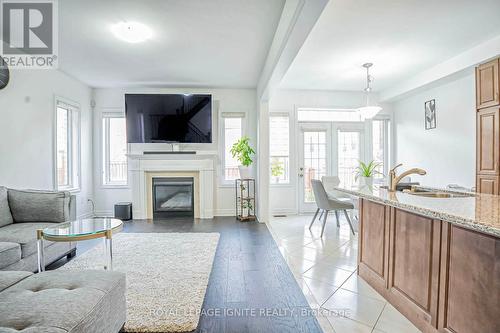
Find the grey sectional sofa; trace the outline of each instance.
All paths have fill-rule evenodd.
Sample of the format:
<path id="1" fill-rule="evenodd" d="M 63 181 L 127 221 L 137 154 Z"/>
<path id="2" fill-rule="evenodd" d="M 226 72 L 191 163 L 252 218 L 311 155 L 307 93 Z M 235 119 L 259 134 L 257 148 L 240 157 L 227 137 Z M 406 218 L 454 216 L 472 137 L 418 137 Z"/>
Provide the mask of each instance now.
<path id="1" fill-rule="evenodd" d="M 0 270 L 5 271 L 21 270 L 33 272 L 37 270 L 37 247 L 36 230 L 55 224 L 76 219 L 75 197 L 68 192 L 56 192 L 8 189 L 0 186 Z M 55 243 L 45 241 L 45 262 L 48 264 L 66 255 L 73 256 L 76 250 L 76 244 L 63 242 Z"/>
<path id="2" fill-rule="evenodd" d="M 126 321 L 125 277 L 124 273 L 105 271 L 56 271 L 43 272 L 39 274 L 23 271 L 0 271 L 0 333 L 115 333 L 120 331 Z"/>

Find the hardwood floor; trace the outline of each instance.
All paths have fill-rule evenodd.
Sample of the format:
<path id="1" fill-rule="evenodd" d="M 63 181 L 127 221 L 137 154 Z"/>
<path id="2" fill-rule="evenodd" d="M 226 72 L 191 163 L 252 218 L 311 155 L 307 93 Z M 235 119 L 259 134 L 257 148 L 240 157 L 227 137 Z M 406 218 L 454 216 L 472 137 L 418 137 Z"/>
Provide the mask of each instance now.
<path id="1" fill-rule="evenodd" d="M 217 232 L 221 235 L 203 306 L 202 315 L 196 332 L 202 333 L 215 332 L 219 333 L 230 332 L 238 333 L 271 332 L 302 332 L 313 333 L 322 331 L 307 302 L 265 224 L 254 222 L 241 223 L 230 217 L 219 217 L 214 219 L 196 220 L 189 218 L 175 218 L 167 220 L 133 220 L 125 223 L 124 232 L 144 233 L 153 232 Z M 87 241 L 78 243 L 77 255 L 96 245 L 97 241 Z M 64 264 L 65 258 L 47 268 L 52 270 Z"/>

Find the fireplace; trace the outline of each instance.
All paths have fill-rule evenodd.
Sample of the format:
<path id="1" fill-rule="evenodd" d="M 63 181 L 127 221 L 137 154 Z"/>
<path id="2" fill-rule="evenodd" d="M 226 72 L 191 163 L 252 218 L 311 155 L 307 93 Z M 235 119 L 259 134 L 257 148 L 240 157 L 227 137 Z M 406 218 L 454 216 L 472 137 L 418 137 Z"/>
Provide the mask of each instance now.
<path id="1" fill-rule="evenodd" d="M 162 218 L 178 216 L 194 216 L 194 178 L 186 177 L 178 177 L 174 178 L 168 177 L 152 177 L 153 218 Z"/>

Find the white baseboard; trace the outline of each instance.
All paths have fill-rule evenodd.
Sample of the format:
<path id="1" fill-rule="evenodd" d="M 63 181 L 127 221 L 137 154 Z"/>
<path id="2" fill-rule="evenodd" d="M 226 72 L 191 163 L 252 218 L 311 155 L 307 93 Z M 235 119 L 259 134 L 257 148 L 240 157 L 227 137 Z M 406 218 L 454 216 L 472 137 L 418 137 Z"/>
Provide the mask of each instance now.
<path id="1" fill-rule="evenodd" d="M 214 216 L 235 216 L 235 209 L 216 209 L 214 213 Z"/>
<path id="2" fill-rule="evenodd" d="M 297 210 L 283 209 L 273 209 L 271 213 L 271 215 L 296 215 L 298 214 Z"/>
<path id="3" fill-rule="evenodd" d="M 81 214 L 77 216 L 77 219 L 81 219 L 92 218 L 93 216 L 92 212 L 88 212 Z"/>
<path id="4" fill-rule="evenodd" d="M 112 217 L 114 216 L 114 212 L 111 210 L 97 210 L 93 213 L 95 213 L 95 216 Z"/>
<path id="5" fill-rule="evenodd" d="M 215 210 L 214 216 L 235 216 L 235 210 L 233 209 L 217 209 L 219 210 Z M 95 216 L 99 216 L 112 217 L 114 216 L 114 212 L 111 210 L 96 210 L 95 212 Z"/>

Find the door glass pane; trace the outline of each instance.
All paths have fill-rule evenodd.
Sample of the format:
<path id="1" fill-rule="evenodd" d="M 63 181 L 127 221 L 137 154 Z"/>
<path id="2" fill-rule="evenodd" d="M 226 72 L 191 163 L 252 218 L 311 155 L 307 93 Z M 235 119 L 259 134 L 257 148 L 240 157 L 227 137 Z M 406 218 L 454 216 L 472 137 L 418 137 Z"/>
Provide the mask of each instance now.
<path id="1" fill-rule="evenodd" d="M 304 203 L 314 203 L 314 198 L 311 181 L 313 179 L 320 179 L 326 175 L 327 166 L 326 145 L 326 131 L 308 131 L 304 133 Z"/>
<path id="2" fill-rule="evenodd" d="M 338 174 L 340 181 L 340 186 L 347 187 L 352 187 L 355 183 L 355 170 L 359 163 L 361 149 L 360 145 L 361 137 L 360 132 L 352 131 L 338 131 Z"/>
<path id="3" fill-rule="evenodd" d="M 66 109 L 58 107 L 56 116 L 57 126 L 56 130 L 57 142 L 57 178 L 58 186 L 69 186 L 69 140 L 68 133 L 69 129 L 68 125 L 69 117 L 68 118 L 69 111 Z"/>

